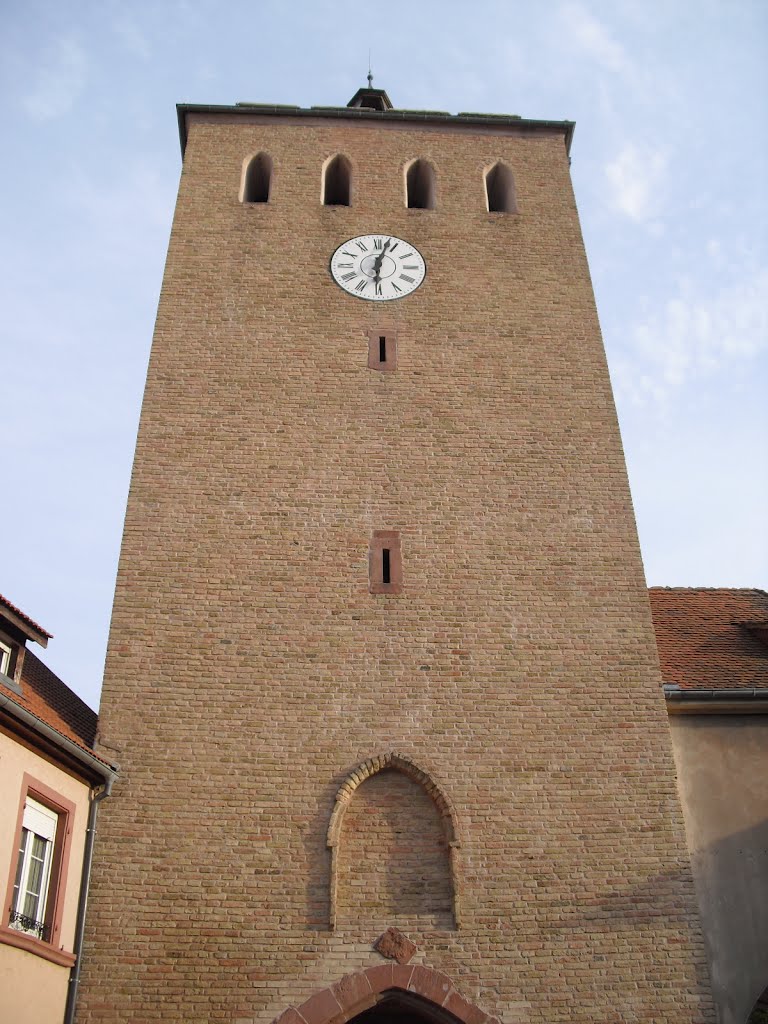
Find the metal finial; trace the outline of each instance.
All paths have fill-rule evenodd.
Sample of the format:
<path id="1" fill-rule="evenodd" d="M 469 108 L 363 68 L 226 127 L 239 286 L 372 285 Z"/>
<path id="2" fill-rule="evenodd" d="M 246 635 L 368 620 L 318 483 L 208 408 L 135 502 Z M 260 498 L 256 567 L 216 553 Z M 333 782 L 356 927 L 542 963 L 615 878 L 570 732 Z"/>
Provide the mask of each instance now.
<path id="1" fill-rule="evenodd" d="M 369 48 L 369 67 L 367 76 L 368 84 L 368 88 L 372 88 L 373 77 L 371 69 L 371 51 Z"/>

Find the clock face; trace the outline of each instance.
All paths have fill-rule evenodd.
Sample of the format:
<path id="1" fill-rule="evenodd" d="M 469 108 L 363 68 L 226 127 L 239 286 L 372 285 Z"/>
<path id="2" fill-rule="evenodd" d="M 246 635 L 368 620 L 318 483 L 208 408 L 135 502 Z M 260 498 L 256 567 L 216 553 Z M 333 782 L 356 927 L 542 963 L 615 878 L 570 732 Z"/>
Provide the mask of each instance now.
<path id="1" fill-rule="evenodd" d="M 386 301 L 402 298 L 417 289 L 424 279 L 426 272 L 425 261 L 416 248 L 402 239 L 384 233 L 363 235 L 353 238 L 339 246 L 331 258 L 330 265 L 331 274 L 338 285 L 353 296 L 372 301 Z"/>

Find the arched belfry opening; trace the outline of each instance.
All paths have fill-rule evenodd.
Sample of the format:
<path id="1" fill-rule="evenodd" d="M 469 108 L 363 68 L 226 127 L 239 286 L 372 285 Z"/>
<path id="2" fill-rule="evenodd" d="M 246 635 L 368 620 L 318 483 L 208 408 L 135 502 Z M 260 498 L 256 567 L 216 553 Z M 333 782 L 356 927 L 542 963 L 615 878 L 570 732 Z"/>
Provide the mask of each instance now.
<path id="1" fill-rule="evenodd" d="M 434 168 L 426 159 L 416 159 L 409 164 L 406 169 L 406 204 L 408 208 L 423 209 L 434 209 L 436 204 L 436 176 Z"/>
<path id="2" fill-rule="evenodd" d="M 241 198 L 243 203 L 267 203 L 270 198 L 273 169 L 273 160 L 268 154 L 261 152 L 252 157 L 247 163 L 244 173 Z"/>
<path id="3" fill-rule="evenodd" d="M 390 751 L 360 764 L 349 775 L 338 791 L 326 839 L 331 852 L 330 927 L 362 922 L 373 924 L 449 929 L 459 927 L 458 840 L 454 811 L 442 790 L 431 777 L 408 758 Z"/>
<path id="4" fill-rule="evenodd" d="M 352 170 L 350 161 L 344 155 L 338 154 L 328 159 L 323 167 L 322 182 L 322 199 L 323 205 L 334 206 L 351 206 L 351 198 Z"/>
<path id="5" fill-rule="evenodd" d="M 504 162 L 498 161 L 485 172 L 486 205 L 489 212 L 517 213 L 514 178 L 510 169 Z"/>

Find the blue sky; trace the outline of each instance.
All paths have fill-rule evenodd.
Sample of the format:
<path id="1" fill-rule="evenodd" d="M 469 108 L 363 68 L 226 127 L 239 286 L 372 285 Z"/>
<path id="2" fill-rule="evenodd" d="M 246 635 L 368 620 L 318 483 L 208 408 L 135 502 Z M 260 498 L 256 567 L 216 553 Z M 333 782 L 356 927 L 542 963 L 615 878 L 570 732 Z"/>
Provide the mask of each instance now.
<path id="1" fill-rule="evenodd" d="M 0 12 L 0 79 L 4 116 L 5 158 L 0 165 L 5 450 L 4 553 L 0 591 L 56 636 L 42 657 L 84 700 L 97 705 L 142 390 L 180 167 L 175 102 L 228 103 L 247 101 L 343 106 L 365 79 L 369 47 L 376 81 L 400 107 L 514 113 L 532 118 L 576 120 L 572 172 L 620 417 L 648 584 L 768 587 L 768 387 L 768 5 L 762 0 L 543 0 L 539 3 L 425 1 L 409 5 L 147 0 L 55 3 L 28 0 Z"/>

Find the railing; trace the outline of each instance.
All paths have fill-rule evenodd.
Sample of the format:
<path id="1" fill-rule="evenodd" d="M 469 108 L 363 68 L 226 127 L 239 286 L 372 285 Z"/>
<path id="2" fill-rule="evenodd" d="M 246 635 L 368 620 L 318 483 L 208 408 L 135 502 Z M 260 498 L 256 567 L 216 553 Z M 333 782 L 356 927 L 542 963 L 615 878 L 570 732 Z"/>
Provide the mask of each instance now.
<path id="1" fill-rule="evenodd" d="M 28 934 L 34 935 L 43 941 L 48 941 L 49 926 L 42 921 L 37 920 L 24 915 L 19 912 L 15 912 L 12 916 L 9 923 L 10 927 Z"/>

